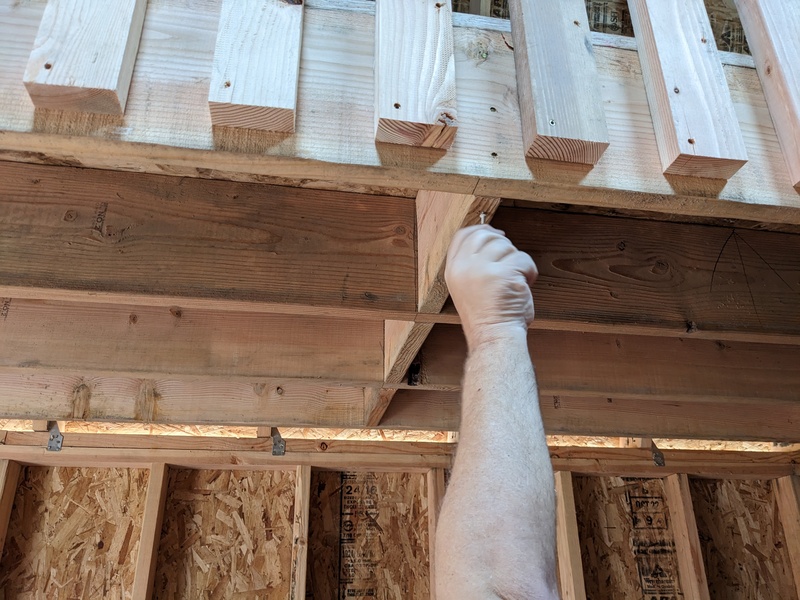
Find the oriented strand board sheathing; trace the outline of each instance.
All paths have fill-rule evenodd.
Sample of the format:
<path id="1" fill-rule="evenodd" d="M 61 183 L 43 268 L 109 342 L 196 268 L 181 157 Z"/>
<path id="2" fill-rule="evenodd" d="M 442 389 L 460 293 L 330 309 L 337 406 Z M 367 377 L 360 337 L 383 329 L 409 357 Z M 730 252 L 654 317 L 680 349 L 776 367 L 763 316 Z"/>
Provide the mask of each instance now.
<path id="1" fill-rule="evenodd" d="M 575 501 L 587 598 L 595 600 L 626 598 L 647 600 L 664 597 L 671 598 L 680 597 L 676 557 L 669 512 L 664 500 L 663 480 L 610 477 L 596 477 L 574 476 Z"/>
<path id="2" fill-rule="evenodd" d="M 148 471 L 143 469 L 109 469 L 46 467 L 26 467 L 20 483 L 11 516 L 8 535 L 0 567 L 0 598 L 46 598 L 53 600 L 80 598 L 101 598 L 123 600 L 131 598 L 134 569 L 139 546 L 142 514 L 148 479 Z"/>
<path id="3" fill-rule="evenodd" d="M 430 595 L 429 578 L 428 510 L 425 474 L 312 472 L 311 492 L 307 597 L 316 600 L 374 598 L 385 600 L 429 599 Z"/>
<path id="4" fill-rule="evenodd" d="M 693 503 L 711 597 L 729 600 L 794 600 L 798 598 L 794 583 L 772 482 L 768 480 L 762 481 L 704 480 L 691 480 Z"/>
<path id="5" fill-rule="evenodd" d="M 160 545 L 158 551 L 154 598 L 163 599 L 232 598 L 287 598 L 289 593 L 295 484 L 295 471 L 232 471 L 171 469 Z"/>

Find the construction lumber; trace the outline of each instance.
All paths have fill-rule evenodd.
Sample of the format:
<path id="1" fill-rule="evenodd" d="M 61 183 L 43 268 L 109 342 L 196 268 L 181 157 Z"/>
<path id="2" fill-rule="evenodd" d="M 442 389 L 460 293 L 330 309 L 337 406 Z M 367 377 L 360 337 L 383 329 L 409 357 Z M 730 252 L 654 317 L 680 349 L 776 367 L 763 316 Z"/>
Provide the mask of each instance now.
<path id="1" fill-rule="evenodd" d="M 795 475 L 777 479 L 774 483 L 779 516 L 789 556 L 796 593 L 800 596 L 800 479 Z"/>
<path id="2" fill-rule="evenodd" d="M 304 7 L 302 2 L 279 0 L 224 0 L 222 4 L 215 49 L 209 95 L 209 107 L 213 125 L 281 132 L 294 132 L 295 124 Z"/>
<path id="3" fill-rule="evenodd" d="M 674 535 L 679 577 L 682 591 L 684 596 L 688 600 L 710 600 L 709 592 L 702 552 L 695 519 L 688 476 L 684 474 L 674 474 L 664 478 L 664 495 L 671 521 L 671 527 Z"/>
<path id="4" fill-rule="evenodd" d="M 375 141 L 441 149 L 448 149 L 453 143 L 458 127 L 452 15 L 450 2 L 434 0 L 377 0 L 375 6 Z"/>
<path id="5" fill-rule="evenodd" d="M 539 396 L 546 432 L 552 434 L 641 437 L 645 435 L 666 438 L 693 439 L 781 441 L 791 443 L 798 442 L 797 421 L 800 416 L 800 408 L 796 400 L 745 399 L 689 397 L 671 399 L 645 395 L 629 398 L 606 396 L 590 397 L 547 393 L 543 390 Z M 398 391 L 380 424 L 383 428 L 450 430 L 458 430 L 460 418 L 460 392 L 419 391 L 410 389 Z"/>
<path id="6" fill-rule="evenodd" d="M 540 274 L 533 289 L 536 306 L 535 328 L 643 334 L 736 341 L 797 343 L 800 339 L 800 235 L 732 228 L 550 212 L 501 206 L 492 222 L 520 249 L 534 257 Z"/>
<path id="7" fill-rule="evenodd" d="M 6 3 L 0 10 L 0 156 L 7 160 L 142 171 L 188 177 L 211 177 L 364 191 L 382 188 L 407 196 L 410 190 L 433 189 L 458 193 L 658 212 L 662 214 L 750 219 L 773 224 L 800 222 L 800 198 L 791 184 L 755 69 L 725 66 L 750 161 L 729 180 L 670 181 L 663 177 L 636 51 L 608 46 L 608 35 L 594 50 L 602 87 L 596 103 L 604 107 L 610 146 L 592 171 L 566 163 L 525 161 L 516 91 L 513 43 L 507 21 L 465 15 L 454 28 L 459 134 L 445 155 L 374 142 L 374 3 L 362 1 L 336 5 L 314 0 L 305 7 L 296 135 L 279 140 L 260 138 L 245 130 L 213 131 L 208 110 L 208 78 L 212 69 L 219 10 L 217 4 L 150 3 L 125 118 L 119 125 L 49 113 L 35 114 L 21 80 L 43 11 L 42 3 Z"/>
<path id="8" fill-rule="evenodd" d="M 285 379 L 265 379 L 238 382 L 225 378 L 183 377 L 152 378 L 111 376 L 85 373 L 43 372 L 24 369 L 0 372 L 0 413 L 7 417 L 20 419 L 49 418 L 69 420 L 189 424 L 233 424 L 257 426 L 266 422 L 277 423 L 281 426 L 357 428 L 363 426 L 365 409 L 364 388 L 326 385 L 322 382 Z"/>
<path id="9" fill-rule="evenodd" d="M 642 72 L 663 170 L 665 174 L 724 179 L 732 177 L 747 161 L 747 153 L 722 65 L 718 55 L 704 0 L 688 0 L 680 4 L 650 0 L 632 0 L 629 5 L 641 62 Z"/>
<path id="10" fill-rule="evenodd" d="M 711 598 L 797 598 L 788 549 L 789 543 L 780 524 L 779 506 L 776 500 L 775 482 L 764 479 L 733 481 L 726 479 L 690 479 L 691 494 Z"/>
<path id="11" fill-rule="evenodd" d="M 436 592 L 435 561 L 436 535 L 439 514 L 446 489 L 445 474 L 445 469 L 430 469 L 427 474 L 427 495 L 428 517 L 429 561 L 431 600 L 436 600 L 437 596 Z"/>
<path id="12" fill-rule="evenodd" d="M 119 0 L 113 3 L 90 0 L 48 0 L 25 71 L 24 82 L 31 100 L 36 108 L 43 108 L 120 115 L 124 113 L 140 40 L 148 0 Z"/>
<path id="13" fill-rule="evenodd" d="M 797 33 L 800 29 L 800 5 L 795 2 L 777 2 L 766 0 L 736 0 L 739 16 L 746 33 L 748 45 L 752 53 L 775 130 L 783 152 L 791 182 L 796 188 L 800 188 L 800 91 L 800 67 L 797 60 L 800 49 Z"/>
<path id="14" fill-rule="evenodd" d="M 555 472 L 556 498 L 557 502 L 556 511 L 556 545 L 558 561 L 559 588 L 562 600 L 586 600 L 586 594 L 581 556 L 581 549 L 576 514 L 572 474 L 566 471 Z"/>
<path id="15" fill-rule="evenodd" d="M 2 556 L 5 542 L 8 530 L 10 517 L 19 479 L 20 471 L 20 464 L 16 462 L 5 459 L 0 459 L 0 556 Z"/>
<path id="16" fill-rule="evenodd" d="M 161 535 L 168 481 L 169 468 L 163 463 L 155 463 L 150 466 L 148 483 L 141 528 L 141 535 L 132 592 L 132 600 L 150 600 L 152 596 L 157 560 L 157 553 Z"/>
<path id="17" fill-rule="evenodd" d="M 311 467 L 307 465 L 299 465 L 296 471 L 292 553 L 291 564 L 291 579 L 289 593 L 289 600 L 303 600 L 306 596 L 307 564 L 309 537 L 309 519 L 311 475 Z"/>
<path id="18" fill-rule="evenodd" d="M 590 37 L 586 8 L 583 0 L 563 0 L 559 2 L 528 0 L 509 0 L 509 7 L 514 44 L 514 53 L 523 147 L 526 157 L 596 165 L 610 143 L 604 111 L 601 100 L 601 88 Z"/>
<path id="19" fill-rule="evenodd" d="M 382 328 L 380 322 L 248 313 L 182 310 L 178 316 L 167 308 L 83 303 L 58 303 L 30 300 L 14 300 L 0 326 L 4 342 L 0 351 L 0 368 L 29 370 L 34 373 L 49 370 L 69 370 L 91 373 L 141 376 L 146 373 L 167 378 L 171 376 L 226 377 L 232 380 L 257 382 L 272 378 L 310 378 L 319 381 L 380 382 L 382 378 Z M 330 352 L 332 344 L 348 350 L 341 353 Z"/>
<path id="20" fill-rule="evenodd" d="M 275 310 L 313 314 L 369 315 L 385 309 L 415 311 L 414 207 L 411 200 L 218 181 L 5 163 L 0 166 L 0 176 L 4 183 L 0 212 L 1 296 L 146 303 L 171 308 L 177 325 L 184 309 L 201 306 L 238 310 Z"/>

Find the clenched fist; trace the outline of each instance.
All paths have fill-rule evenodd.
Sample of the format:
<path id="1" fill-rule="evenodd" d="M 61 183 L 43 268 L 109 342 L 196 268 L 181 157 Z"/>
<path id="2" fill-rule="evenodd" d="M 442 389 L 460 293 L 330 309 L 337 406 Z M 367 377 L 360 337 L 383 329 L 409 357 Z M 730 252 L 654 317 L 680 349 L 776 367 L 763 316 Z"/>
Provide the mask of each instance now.
<path id="1" fill-rule="evenodd" d="M 462 229 L 454 237 L 448 253 L 445 277 L 452 298 L 459 313 L 466 338 L 470 348 L 526 330 L 534 318 L 534 305 L 530 287 L 535 281 L 538 275 L 535 264 L 529 255 L 516 249 L 501 231 L 487 225 L 477 225 Z"/>

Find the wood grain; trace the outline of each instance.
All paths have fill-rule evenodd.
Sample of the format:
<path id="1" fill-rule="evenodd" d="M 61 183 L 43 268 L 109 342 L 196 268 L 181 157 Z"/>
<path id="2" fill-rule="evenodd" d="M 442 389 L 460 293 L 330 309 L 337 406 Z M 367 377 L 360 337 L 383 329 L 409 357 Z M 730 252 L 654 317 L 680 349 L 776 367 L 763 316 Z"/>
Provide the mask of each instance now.
<path id="1" fill-rule="evenodd" d="M 169 471 L 168 466 L 163 463 L 155 463 L 150 466 L 147 492 L 142 520 L 139 549 L 132 591 L 132 600 L 148 600 L 152 598 L 156 567 L 158 557 L 157 553 L 161 535 L 167 489 Z"/>
<path id="2" fill-rule="evenodd" d="M 604 108 L 610 144 L 601 161 L 590 171 L 565 163 L 525 161 L 516 90 L 513 43 L 506 21 L 476 17 L 460 20 L 454 31 L 459 135 L 444 157 L 374 141 L 374 3 L 317 7 L 312 0 L 305 10 L 296 135 L 277 140 L 248 131 L 214 132 L 208 111 L 208 85 L 218 24 L 218 4 L 150 3 L 128 104 L 121 124 L 53 112 L 35 114 L 21 80 L 43 11 L 42 3 L 6 3 L 0 7 L 0 101 L 1 157 L 22 161 L 68 164 L 196 177 L 212 176 L 313 187 L 432 189 L 467 194 L 653 211 L 668 214 L 745 218 L 771 223 L 800 223 L 800 198 L 792 185 L 755 70 L 746 67 L 724 67 L 750 161 L 727 182 L 693 179 L 676 183 L 663 177 L 636 51 L 595 45 L 594 50 L 601 83 L 599 102 Z"/>
<path id="3" fill-rule="evenodd" d="M 295 495 L 291 568 L 291 579 L 289 593 L 289 600 L 303 600 L 306 596 L 307 562 L 309 539 L 309 519 L 311 475 L 311 467 L 307 465 L 302 465 L 297 467 L 295 479 Z"/>
<path id="4" fill-rule="evenodd" d="M 605 114 L 600 99 L 600 82 L 595 63 L 585 5 L 581 0 L 563 0 L 559 2 L 538 2 L 534 0 L 510 0 L 509 7 L 514 42 L 517 88 L 525 156 L 560 161 L 595 164 L 599 161 L 609 143 Z"/>
<path id="5" fill-rule="evenodd" d="M 0 460 L 0 558 L 3 554 L 3 551 L 8 530 L 11 513 L 17 489 L 20 471 L 20 467 L 19 463 L 5 459 Z"/>
<path id="6" fill-rule="evenodd" d="M 120 0 L 114 3 L 96 2 L 92 0 L 48 0 L 27 65 L 23 80 L 32 101 L 37 108 L 45 108 L 96 113 L 124 114 L 148 0 Z"/>
<path id="7" fill-rule="evenodd" d="M 227 308 L 256 304 L 312 307 L 317 314 L 345 308 L 370 311 L 386 308 L 415 311 L 414 218 L 411 201 L 334 192 L 311 192 L 291 188 L 54 167 L 35 167 L 6 163 L 0 165 L 4 186 L 0 214 L 0 291 L 8 298 L 12 287 L 38 298 L 64 294 L 72 298 L 95 298 L 105 295 L 129 302 L 141 295 L 168 308 L 195 300 L 228 302 Z"/>
<path id="8" fill-rule="evenodd" d="M 796 33 L 800 30 L 800 5 L 795 2 L 773 2 L 761 0 L 736 0 L 739 16 L 746 33 L 748 45 L 752 52 L 763 90 L 788 169 L 791 183 L 800 189 L 800 91 L 800 67 L 796 58 L 800 52 L 800 42 Z"/>
<path id="9" fill-rule="evenodd" d="M 209 95 L 209 107 L 213 125 L 283 132 L 294 132 L 295 124 L 304 7 L 302 2 L 296 3 L 283 0 L 223 0 L 215 49 Z"/>
<path id="10" fill-rule="evenodd" d="M 555 473 L 556 497 L 557 502 L 556 513 L 556 543 L 558 562 L 559 588 L 562 600 L 586 600 L 586 594 L 581 556 L 581 550 L 576 513 L 572 476 L 570 472 L 560 471 Z"/>
<path id="11" fill-rule="evenodd" d="M 723 179 L 731 178 L 747 161 L 747 153 L 721 62 L 717 54 L 713 33 L 703 0 L 688 0 L 680 4 L 655 0 L 632 0 L 629 5 L 641 61 L 642 72 L 663 170 L 666 174 Z"/>
<path id="12" fill-rule="evenodd" d="M 435 573 L 436 562 L 435 558 L 436 538 L 436 533 L 439 514 L 446 489 L 445 474 L 445 469 L 430 469 L 427 474 L 426 486 L 427 494 L 428 520 L 429 560 L 431 600 L 437 600 L 437 595 Z"/>
<path id="13" fill-rule="evenodd" d="M 375 10 L 375 141 L 432 148 L 447 149 L 452 145 L 458 128 L 453 32 L 450 3 L 433 0 L 377 0 Z"/>
<path id="14" fill-rule="evenodd" d="M 687 600 L 710 600 L 709 592 L 702 552 L 697 530 L 688 477 L 684 474 L 674 474 L 664 478 L 664 494 L 671 518 L 671 524 L 675 539 L 675 544 L 681 588 Z"/>
<path id="15" fill-rule="evenodd" d="M 797 475 L 778 478 L 774 483 L 779 516 L 787 546 L 796 592 L 800 597 L 800 484 Z"/>

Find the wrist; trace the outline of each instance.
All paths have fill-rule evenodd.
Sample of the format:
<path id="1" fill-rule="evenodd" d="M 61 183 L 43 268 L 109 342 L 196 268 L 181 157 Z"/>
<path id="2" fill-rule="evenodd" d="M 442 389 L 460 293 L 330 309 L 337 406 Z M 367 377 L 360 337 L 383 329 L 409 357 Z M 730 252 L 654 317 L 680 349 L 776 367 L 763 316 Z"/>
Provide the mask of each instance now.
<path id="1" fill-rule="evenodd" d="M 520 322 L 508 322 L 496 324 L 483 325 L 465 332 L 469 352 L 473 352 L 479 349 L 494 346 L 506 346 L 520 343 L 527 346 L 527 326 Z"/>

